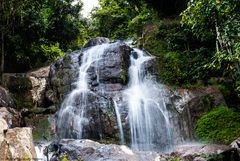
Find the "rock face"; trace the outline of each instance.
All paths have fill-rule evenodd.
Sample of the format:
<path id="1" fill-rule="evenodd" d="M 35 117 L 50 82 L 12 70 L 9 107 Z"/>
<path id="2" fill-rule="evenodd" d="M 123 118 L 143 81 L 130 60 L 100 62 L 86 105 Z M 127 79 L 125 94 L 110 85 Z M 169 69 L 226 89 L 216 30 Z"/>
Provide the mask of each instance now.
<path id="1" fill-rule="evenodd" d="M 22 124 L 23 123 L 21 119 L 21 114 L 14 109 L 15 107 L 15 105 L 12 98 L 10 96 L 9 92 L 4 88 L 0 86 L 0 118 L 5 120 L 6 124 L 7 122 L 8 127 L 20 127 Z"/>
<path id="2" fill-rule="evenodd" d="M 168 88 L 165 88 L 166 90 L 165 96 L 169 98 L 169 102 L 166 102 L 167 105 L 170 112 L 169 111 L 169 116 L 173 126 L 173 133 L 175 140 L 176 143 L 180 143 L 186 141 L 191 141 L 195 140 L 195 133 L 194 133 L 197 120 L 205 113 L 209 111 L 214 107 L 219 106 L 226 106 L 226 103 L 222 94 L 218 88 L 213 86 L 211 87 L 203 87 L 195 89 L 180 89 L 174 90 L 174 91 Z"/>
<path id="3" fill-rule="evenodd" d="M 162 154 L 164 153 L 145 151 L 146 152 L 140 151 L 134 151 L 130 149 L 125 145 L 105 144 L 101 144 L 95 141 L 82 139 L 83 140 L 63 139 L 57 142 L 53 142 L 45 148 L 44 152 L 45 158 L 50 158 L 50 161 L 56 161 L 64 159 L 72 160 L 93 161 L 99 160 L 116 161 L 169 161 L 167 160 L 196 161 L 239 161 L 240 157 L 237 153 L 236 149 L 230 147 L 226 145 L 210 144 L 209 145 L 203 144 L 196 144 L 182 145 L 174 148 L 172 152 L 168 154 Z"/>
<path id="4" fill-rule="evenodd" d="M 21 114 L 14 109 L 9 107 L 0 107 L 0 117 L 4 119 L 7 123 L 9 128 L 10 127 L 18 127 L 22 126 L 23 122 L 22 123 L 22 118 Z"/>
<path id="5" fill-rule="evenodd" d="M 110 138 L 114 141 L 119 139 L 119 130 L 116 113 L 114 106 L 114 101 L 116 101 L 119 106 L 119 111 L 124 133 L 127 135 L 125 140 L 129 141 L 129 121 L 127 103 L 121 95 L 128 86 L 129 80 L 128 72 L 130 64 L 130 55 L 137 56 L 129 46 L 122 42 L 116 42 L 114 43 L 109 43 L 109 47 L 104 52 L 103 56 L 98 61 L 91 64 L 87 71 L 88 77 L 88 84 L 90 92 L 87 95 L 86 103 L 80 108 L 84 108 L 86 110 L 85 114 L 88 119 L 83 123 L 83 138 L 96 139 L 105 139 Z M 202 114 L 208 111 L 214 106 L 226 104 L 221 93 L 217 88 L 211 87 L 194 90 L 181 89 L 173 90 L 170 87 L 164 86 L 162 97 L 164 97 L 166 107 L 169 112 L 169 115 L 174 143 L 176 144 L 195 139 L 194 129 L 196 121 Z M 89 50 L 92 46 L 108 42 L 108 40 L 103 38 L 98 38 L 93 40 L 85 47 L 89 47 L 65 55 L 63 59 L 60 59 L 51 65 L 49 76 L 49 85 L 46 94 L 48 98 L 60 108 L 63 101 L 69 96 L 70 92 L 76 89 L 80 66 L 83 64 L 83 56 L 85 52 Z M 67 120 L 77 113 L 77 110 L 74 111 L 63 119 L 60 127 L 69 127 L 68 130 L 62 130 L 58 128 L 60 138 L 77 138 L 78 131 L 71 127 L 76 123 L 74 122 L 82 122 L 73 120 L 68 124 L 66 124 Z M 150 60 L 144 63 L 145 68 L 150 72 L 154 72 L 154 61 Z M 75 98 L 75 104 L 80 105 L 81 103 L 81 96 Z"/>
<path id="6" fill-rule="evenodd" d="M 0 160 L 29 160 L 34 161 L 32 160 L 36 159 L 36 155 L 33 143 L 32 136 L 32 130 L 29 128 L 15 128 L 11 129 L 8 129 L 4 130 L 4 135 L 1 143 L 0 144 Z"/>
<path id="7" fill-rule="evenodd" d="M 149 153 L 136 153 L 134 152 L 126 146 L 124 145 L 117 145 L 111 144 L 107 145 L 96 142 L 89 140 L 71 140 L 64 139 L 56 143 L 52 143 L 49 147 L 49 148 L 51 152 L 51 149 L 55 151 L 52 158 L 51 157 L 51 161 L 57 161 L 64 157 L 64 156 L 70 160 L 95 161 L 99 160 L 112 161 L 154 161 L 156 157 L 157 159 L 158 154 L 153 152 Z"/>
<path id="8" fill-rule="evenodd" d="M 47 66 L 39 69 L 38 70 L 27 73 L 27 76 L 30 80 L 32 85 L 31 92 L 33 104 L 38 107 L 43 105 L 45 102 L 45 91 L 48 84 L 48 78 L 50 67 L 51 66 Z"/>
<path id="9" fill-rule="evenodd" d="M 99 71 L 98 69 L 99 75 L 99 82 L 97 82 L 97 74 L 94 67 L 94 63 L 88 70 L 89 78 L 89 82 L 91 90 L 99 94 L 101 89 L 106 89 L 107 92 L 111 92 L 118 91 L 124 88 L 123 85 L 125 85 L 128 76 L 127 71 L 129 64 L 129 56 L 131 52 L 131 48 L 125 44 L 120 42 L 116 42 L 112 47 L 105 51 L 105 53 L 100 61 L 98 61 Z M 75 51 L 69 54 L 66 54 L 64 58 L 59 60 L 50 66 L 50 70 L 49 79 L 50 83 L 50 87 L 47 93 L 51 93 L 54 103 L 61 103 L 65 97 L 71 90 L 75 88 L 75 82 L 77 81 L 78 77 L 79 68 L 81 63 L 81 59 L 83 55 L 83 53 L 86 49 Z"/>
<path id="10" fill-rule="evenodd" d="M 235 140 L 230 144 L 230 147 L 238 149 L 237 150 L 240 157 L 240 138 L 239 138 Z"/>
<path id="11" fill-rule="evenodd" d="M 83 47 L 86 48 L 91 47 L 97 45 L 99 45 L 104 43 L 108 43 L 111 41 L 107 38 L 103 37 L 95 37 L 97 38 L 93 38 Z"/>
<path id="12" fill-rule="evenodd" d="M 12 98 L 10 96 L 8 91 L 4 88 L 0 86 L 0 107 L 14 107 L 14 104 Z"/>
<path id="13" fill-rule="evenodd" d="M 184 160 L 198 161 L 206 161 L 210 160 L 217 161 L 238 161 L 240 158 L 240 157 L 237 153 L 236 149 L 230 147 L 226 145 L 222 145 L 212 144 L 207 145 L 203 144 L 198 144 L 200 145 L 190 145 L 180 146 L 175 149 L 171 154 L 171 156 L 174 156 L 180 158 Z"/>
<path id="14" fill-rule="evenodd" d="M 18 108 L 31 108 L 39 106 L 45 106 L 45 90 L 47 86 L 48 80 L 49 70 L 49 66 L 45 67 L 44 67 L 37 70 L 26 73 L 4 73 L 3 79 L 4 85 L 10 92 L 12 97 L 13 97 L 15 103 Z"/>
<path id="15" fill-rule="evenodd" d="M 126 83 L 128 78 L 127 71 L 129 64 L 129 56 L 131 53 L 132 49 L 124 43 L 120 42 L 115 42 L 110 45 L 110 47 L 105 50 L 101 59 L 97 63 L 93 63 L 89 68 L 87 72 L 88 74 L 88 82 L 90 91 L 87 95 L 86 106 L 85 104 L 83 108 L 87 109 L 86 114 L 88 121 L 88 125 L 84 126 L 83 132 L 84 138 L 92 138 L 103 139 L 108 137 L 115 138 L 118 134 L 117 125 L 115 117 L 115 113 L 112 98 L 122 90 L 126 87 Z M 76 82 L 78 78 L 79 68 L 82 62 L 83 54 L 86 49 L 84 49 L 68 54 L 66 54 L 64 58 L 59 60 L 51 66 L 50 71 L 50 87 L 47 93 L 51 93 L 52 98 L 53 102 L 57 104 L 62 103 L 64 99 L 70 91 L 76 88 Z M 76 134 L 70 129 L 63 132 L 66 134 L 59 134 L 64 137 L 76 138 Z M 80 98 L 76 99 L 76 104 L 80 104 L 81 102 Z M 98 69 L 94 68 L 98 65 Z"/>

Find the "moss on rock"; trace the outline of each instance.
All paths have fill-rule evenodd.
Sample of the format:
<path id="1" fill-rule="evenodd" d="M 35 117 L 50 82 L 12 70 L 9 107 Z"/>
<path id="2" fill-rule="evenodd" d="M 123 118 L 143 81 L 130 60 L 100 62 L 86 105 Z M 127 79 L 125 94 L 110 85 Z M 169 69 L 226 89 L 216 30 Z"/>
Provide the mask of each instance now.
<path id="1" fill-rule="evenodd" d="M 240 113 L 233 110 L 234 109 L 223 107 L 219 107 L 214 109 L 210 112 L 204 115 L 197 121 L 196 132 L 199 139 L 206 141 L 210 141 L 223 143 L 227 144 L 231 143 L 234 139 L 238 138 L 240 134 Z"/>

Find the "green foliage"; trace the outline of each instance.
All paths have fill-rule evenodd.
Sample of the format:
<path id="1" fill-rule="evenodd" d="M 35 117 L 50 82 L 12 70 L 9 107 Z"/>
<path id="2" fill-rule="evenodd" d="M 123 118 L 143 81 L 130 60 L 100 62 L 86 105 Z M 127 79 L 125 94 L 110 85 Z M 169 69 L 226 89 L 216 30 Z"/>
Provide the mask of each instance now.
<path id="1" fill-rule="evenodd" d="M 221 154 L 205 154 L 203 155 L 200 156 L 208 161 L 224 161 L 224 156 Z"/>
<path id="2" fill-rule="evenodd" d="M 60 158 L 61 161 L 70 161 L 68 157 L 67 153 L 64 153 L 63 157 Z"/>
<path id="3" fill-rule="evenodd" d="M 51 141 L 49 140 L 53 139 L 53 134 L 50 133 L 51 129 L 49 121 L 47 117 L 43 117 L 39 116 L 38 118 L 36 115 L 36 118 L 35 116 L 33 120 L 32 118 L 27 120 L 29 125 L 30 124 L 34 127 L 33 130 L 33 140 L 36 141 Z"/>
<path id="4" fill-rule="evenodd" d="M 164 82 L 180 86 L 184 85 L 193 84 L 200 80 L 206 80 L 209 76 L 209 72 L 205 70 L 203 66 L 209 62 L 214 49 L 214 42 L 212 42 L 210 37 L 203 39 L 199 39 L 190 32 L 186 27 L 181 25 L 179 20 L 173 20 L 165 19 L 153 25 L 157 26 L 153 31 L 146 35 L 144 44 L 144 48 L 151 53 L 156 56 L 157 60 L 157 70 L 159 78 Z"/>
<path id="5" fill-rule="evenodd" d="M 210 112 L 204 115 L 197 121 L 196 132 L 198 136 L 201 140 L 217 142 L 228 144 L 238 137 L 239 137 L 240 131 L 240 113 L 235 111 L 232 109 L 224 107 L 220 107 L 214 109 Z"/>
<path id="6" fill-rule="evenodd" d="M 129 0 L 120 0 L 116 1 L 112 0 L 100 0 L 100 8 L 95 8 L 95 9 L 92 13 L 92 25 L 93 31 L 95 31 L 97 36 L 102 36 L 114 39 L 124 39 L 131 38 L 136 35 L 138 36 L 142 34 L 142 29 L 144 25 L 145 24 L 149 21 L 153 19 L 155 14 L 153 10 L 149 9 L 142 1 L 138 1 L 138 3 L 134 2 L 132 2 Z"/>
<path id="7" fill-rule="evenodd" d="M 4 33 L 4 38 L 5 40 L 4 47 L 6 55 L 6 67 L 5 65 L 6 72 L 21 72 L 40 66 L 46 61 L 55 59 L 62 55 L 62 51 L 73 50 L 82 46 L 88 37 L 87 35 L 88 31 L 88 24 L 80 15 L 82 5 L 81 0 L 77 5 L 72 5 L 73 0 L 43 0 L 39 1 L 29 0 L 2 0 L 4 5 L 3 10 L 0 14 L 1 18 L 1 33 Z"/>
<path id="8" fill-rule="evenodd" d="M 187 2 L 186 0 L 142 0 L 146 3 L 153 8 L 158 12 L 159 16 L 168 16 L 166 17 L 170 16 L 177 15 L 184 9 L 185 9 Z M 130 0 L 133 1 L 135 0 Z"/>
<path id="9" fill-rule="evenodd" d="M 224 98 L 229 98 L 230 100 L 231 92 L 231 88 L 228 86 L 224 84 L 219 84 L 217 85 L 219 89 L 222 93 L 224 96 Z"/>
<path id="10" fill-rule="evenodd" d="M 50 46 L 44 45 L 46 44 L 41 45 L 41 48 L 45 56 L 48 60 L 55 60 L 59 58 L 63 57 L 64 53 L 59 47 L 59 43 L 55 43 L 54 45 L 51 44 Z"/>
<path id="11" fill-rule="evenodd" d="M 201 38 L 208 37 L 209 33 L 213 33 L 215 38 L 216 44 L 216 51 L 211 61 L 205 66 L 207 70 L 210 70 L 218 74 L 218 76 L 225 77 L 233 81 L 233 86 L 237 94 L 239 95 L 239 86 L 238 82 L 240 78 L 240 58 L 239 47 L 240 39 L 239 35 L 240 31 L 240 18 L 239 16 L 240 12 L 239 8 L 240 4 L 238 0 L 229 0 L 225 1 L 213 0 L 196 0 L 192 2 L 189 2 L 188 7 L 182 14 L 182 23 L 188 26 L 193 32 L 197 36 Z"/>

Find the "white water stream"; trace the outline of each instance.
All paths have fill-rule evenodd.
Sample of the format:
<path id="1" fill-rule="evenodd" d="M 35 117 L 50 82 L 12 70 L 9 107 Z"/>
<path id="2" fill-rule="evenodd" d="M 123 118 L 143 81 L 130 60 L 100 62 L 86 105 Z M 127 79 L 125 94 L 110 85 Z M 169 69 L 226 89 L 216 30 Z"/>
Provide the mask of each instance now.
<path id="1" fill-rule="evenodd" d="M 81 61 L 81 65 L 79 69 L 79 75 L 78 80 L 76 83 L 77 87 L 68 95 L 62 104 L 59 112 L 57 124 L 58 126 L 58 131 L 61 138 L 72 137 L 79 139 L 82 138 L 82 129 L 84 125 L 88 124 L 88 120 L 89 119 L 84 116 L 87 103 L 87 96 L 90 91 L 89 92 L 88 81 L 88 74 L 87 72 L 93 63 L 97 74 L 98 66 L 97 62 L 102 58 L 100 57 L 104 54 L 104 50 L 110 45 L 106 44 L 102 44 L 104 45 L 98 45 L 93 47 L 89 49 L 84 52 Z M 76 135 L 72 136 L 70 136 L 74 133 Z M 67 125 L 67 128 L 63 128 L 66 127 Z"/>
<path id="2" fill-rule="evenodd" d="M 164 149 L 168 149 L 172 144 L 171 126 L 169 122 L 168 114 L 162 94 L 162 86 L 156 82 L 153 76 L 149 74 L 144 65 L 153 58 L 142 51 L 135 48 L 130 57 L 130 66 L 128 70 L 129 78 L 128 88 L 123 91 L 123 96 L 127 102 L 128 116 L 128 122 L 129 124 L 131 145 L 133 149 L 142 150 Z M 65 99 L 58 114 L 57 124 L 59 136 L 61 138 L 73 138 L 80 139 L 83 135 L 83 127 L 88 124 L 88 119 L 85 114 L 88 98 L 88 94 L 90 92 L 89 86 L 88 69 L 93 66 L 98 78 L 98 62 L 102 57 L 106 49 L 110 48 L 112 44 L 102 44 L 90 48 L 84 51 L 81 60 L 81 65 L 79 69 L 79 75 L 78 80 L 76 83 L 76 87 Z M 113 100 L 116 114 L 121 143 L 125 143 L 125 136 L 119 108 L 116 100 Z"/>
<path id="3" fill-rule="evenodd" d="M 124 93 L 128 101 L 128 107 L 129 111 L 128 113 L 131 135 L 131 142 L 132 148 L 139 150 L 143 150 L 158 149 L 160 145 L 162 150 L 168 148 L 172 144 L 171 128 L 168 117 L 168 113 L 165 105 L 164 98 L 162 95 L 162 90 L 161 85 L 154 81 L 154 79 L 146 70 L 144 64 L 148 61 L 153 58 L 142 51 L 138 49 L 134 49 L 133 55 L 132 53 L 131 58 L 131 65 L 129 68 L 129 73 L 130 81 L 127 88 Z"/>

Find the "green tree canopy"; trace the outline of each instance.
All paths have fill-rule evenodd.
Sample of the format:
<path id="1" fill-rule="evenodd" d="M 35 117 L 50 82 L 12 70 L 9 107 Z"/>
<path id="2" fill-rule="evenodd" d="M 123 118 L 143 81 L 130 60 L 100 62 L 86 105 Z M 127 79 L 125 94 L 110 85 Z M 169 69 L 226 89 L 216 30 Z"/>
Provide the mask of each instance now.
<path id="1" fill-rule="evenodd" d="M 188 25 L 192 29 L 193 33 L 199 37 L 207 37 L 210 33 L 215 35 L 216 41 L 216 53 L 212 59 L 212 63 L 208 64 L 209 69 L 217 70 L 221 77 L 226 77 L 232 80 L 234 84 L 236 91 L 240 94 L 240 34 L 240 5 L 239 0 L 194 0 L 193 2 L 189 2 L 188 7 L 182 14 L 182 23 Z"/>
<path id="2" fill-rule="evenodd" d="M 138 3 L 134 3 L 133 1 L 125 0 L 100 0 L 100 7 L 95 9 L 92 13 L 93 24 L 93 28 L 97 33 L 97 35 L 103 36 L 115 39 L 125 39 L 131 37 L 135 34 L 137 35 L 141 35 L 141 32 L 144 25 L 146 23 L 155 17 L 155 14 L 151 9 L 147 8 L 147 5 L 141 1 L 138 1 Z"/>
<path id="3" fill-rule="evenodd" d="M 1 42 L 4 46 L 6 66 L 7 72 L 18 71 L 24 71 L 37 66 L 48 60 L 50 54 L 56 55 L 51 58 L 60 56 L 62 52 L 61 50 L 65 51 L 69 49 L 73 49 L 83 44 L 79 41 L 79 37 L 83 36 L 86 31 L 86 21 L 81 17 L 80 13 L 82 6 L 82 2 L 72 6 L 73 0 L 42 0 L 38 1 L 32 0 L 4 0 L 2 1 L 1 24 L 1 33 L 4 33 L 4 42 Z M 54 49 L 53 46 L 60 48 L 54 52 L 50 53 L 45 50 L 48 47 Z"/>

